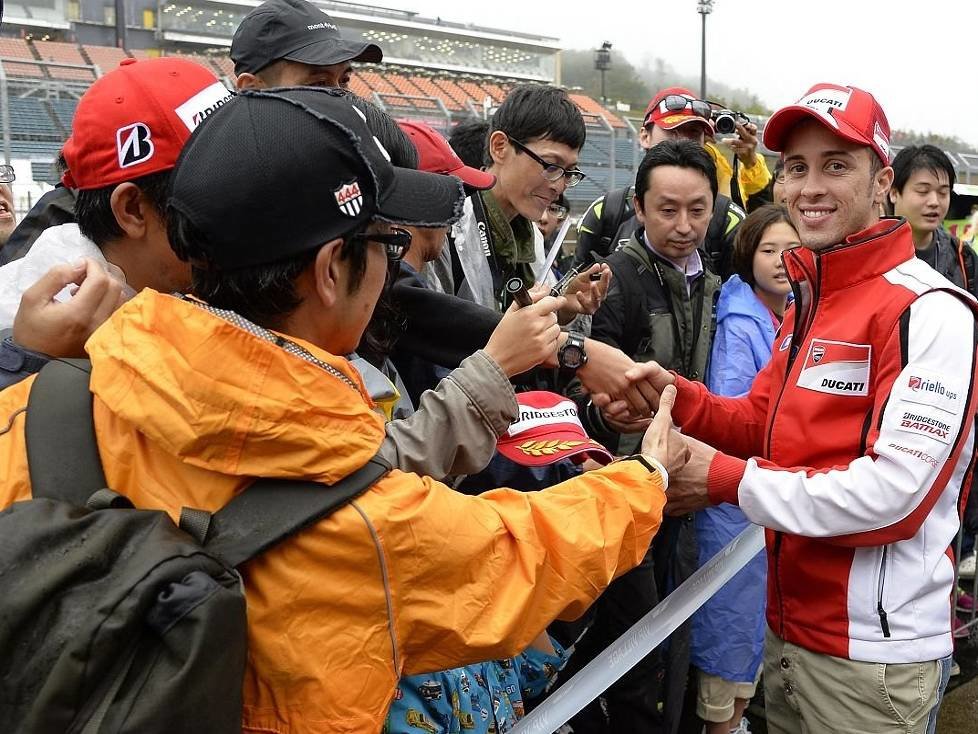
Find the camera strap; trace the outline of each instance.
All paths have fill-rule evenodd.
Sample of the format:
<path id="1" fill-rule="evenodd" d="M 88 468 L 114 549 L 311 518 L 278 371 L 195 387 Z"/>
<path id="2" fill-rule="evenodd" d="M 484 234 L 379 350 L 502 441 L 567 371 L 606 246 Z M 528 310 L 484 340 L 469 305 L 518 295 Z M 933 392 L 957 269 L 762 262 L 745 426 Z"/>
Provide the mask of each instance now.
<path id="1" fill-rule="evenodd" d="M 492 229 L 486 211 L 481 192 L 476 192 L 471 198 L 481 248 L 486 259 L 492 276 L 493 286 L 493 291 L 500 306 L 504 301 L 503 294 L 503 274 L 496 255 L 493 239 Z"/>

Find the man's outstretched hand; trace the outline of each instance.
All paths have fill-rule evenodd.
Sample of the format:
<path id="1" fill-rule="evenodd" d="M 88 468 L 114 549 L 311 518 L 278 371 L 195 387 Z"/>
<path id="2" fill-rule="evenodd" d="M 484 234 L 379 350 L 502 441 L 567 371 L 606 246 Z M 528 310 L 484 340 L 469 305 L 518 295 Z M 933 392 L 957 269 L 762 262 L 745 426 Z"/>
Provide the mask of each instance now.
<path id="1" fill-rule="evenodd" d="M 655 361 L 640 363 L 634 363 L 622 373 L 619 391 L 617 395 L 601 391 L 592 391 L 591 399 L 594 405 L 599 408 L 606 423 L 611 427 L 626 425 L 633 425 L 642 420 L 647 420 L 658 408 L 660 396 L 666 386 L 675 384 L 675 376 Z"/>
<path id="2" fill-rule="evenodd" d="M 667 515 L 684 515 L 704 508 L 713 504 L 710 500 L 707 489 L 707 481 L 710 465 L 717 452 L 713 447 L 688 436 L 685 439 L 689 454 L 688 460 L 683 467 L 674 474 L 670 473 L 670 479 L 665 510 Z"/>

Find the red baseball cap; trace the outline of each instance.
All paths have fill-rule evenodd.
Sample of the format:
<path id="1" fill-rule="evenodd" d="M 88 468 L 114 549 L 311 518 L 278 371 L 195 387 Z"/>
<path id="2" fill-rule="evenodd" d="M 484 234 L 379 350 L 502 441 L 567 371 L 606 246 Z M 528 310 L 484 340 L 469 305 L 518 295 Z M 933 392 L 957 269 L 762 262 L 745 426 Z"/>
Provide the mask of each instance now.
<path id="1" fill-rule="evenodd" d="M 458 177 L 468 187 L 475 190 L 487 190 L 495 186 L 496 178 L 493 174 L 465 165 L 442 135 L 425 123 L 410 121 L 399 121 L 399 126 L 411 139 L 419 155 L 419 170 Z"/>
<path id="2" fill-rule="evenodd" d="M 539 466 L 548 465 L 565 458 L 572 458 L 578 464 L 588 457 L 604 465 L 614 458 L 605 448 L 588 437 L 578 417 L 576 405 L 564 396 L 544 391 L 517 393 L 518 417 L 497 443 L 499 453 L 518 464 L 526 466 Z"/>
<path id="3" fill-rule="evenodd" d="M 72 122 L 72 132 L 62 149 L 68 167 L 61 180 L 65 186 L 77 189 L 97 189 L 173 168 L 186 141 L 199 123 L 233 96 L 214 74 L 196 62 L 174 57 L 143 60 L 126 59 L 114 70 L 97 80 L 80 99 Z"/>
<path id="4" fill-rule="evenodd" d="M 665 130 L 670 130 L 685 124 L 695 123 L 703 126 L 708 136 L 713 137 L 714 133 L 712 122 L 708 119 L 694 112 L 691 104 L 680 110 L 670 110 L 666 108 L 665 101 L 667 96 L 678 96 L 686 98 L 690 102 L 701 102 L 690 90 L 680 87 L 670 87 L 659 91 L 647 107 L 643 122 L 643 126 L 651 123 Z M 708 107 L 708 103 L 702 103 Z"/>
<path id="5" fill-rule="evenodd" d="M 773 151 L 782 152 L 788 134 L 802 119 L 815 119 L 846 140 L 871 147 L 886 167 L 889 163 L 889 150 L 890 128 L 883 109 L 869 92 L 854 87 L 823 83 L 815 84 L 796 104 L 779 109 L 774 113 L 764 128 L 763 141 L 766 147 Z"/>

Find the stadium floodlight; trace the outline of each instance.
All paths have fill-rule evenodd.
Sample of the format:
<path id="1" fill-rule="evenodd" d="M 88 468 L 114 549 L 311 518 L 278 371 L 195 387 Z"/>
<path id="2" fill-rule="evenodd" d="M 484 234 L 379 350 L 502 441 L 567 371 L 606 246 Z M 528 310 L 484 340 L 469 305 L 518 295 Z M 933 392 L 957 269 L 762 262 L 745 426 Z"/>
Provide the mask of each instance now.
<path id="1" fill-rule="evenodd" d="M 612 42 L 604 41 L 600 48 L 594 51 L 594 57 L 595 69 L 599 71 L 601 75 L 601 96 L 602 104 L 607 104 L 607 100 L 605 90 L 605 77 L 606 73 L 612 66 L 611 52 L 612 46 Z"/>
<path id="2" fill-rule="evenodd" d="M 697 0 L 697 12 L 701 15 L 702 27 L 701 50 L 701 76 L 700 95 L 701 99 L 707 99 L 706 54 L 706 19 L 709 14 L 713 12 L 714 0 Z"/>

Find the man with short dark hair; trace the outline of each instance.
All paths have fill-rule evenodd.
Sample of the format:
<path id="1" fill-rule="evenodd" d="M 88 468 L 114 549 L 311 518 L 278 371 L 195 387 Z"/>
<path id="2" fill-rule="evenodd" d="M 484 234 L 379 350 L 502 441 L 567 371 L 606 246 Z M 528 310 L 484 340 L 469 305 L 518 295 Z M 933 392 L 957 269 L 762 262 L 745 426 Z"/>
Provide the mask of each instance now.
<path id="1" fill-rule="evenodd" d="M 191 263 L 194 298 L 145 290 L 115 312 L 88 342 L 95 431 L 108 484 L 140 507 L 165 509 L 175 517 L 186 506 L 215 512 L 259 476 L 335 484 L 374 459 L 385 430 L 346 354 L 356 348 L 386 281 L 388 269 L 411 245 L 410 235 L 385 221 L 446 225 L 455 217 L 463 191 L 455 178 L 396 168 L 350 101 L 319 89 L 243 92 L 214 114 L 189 142 L 173 177 L 168 213 L 168 235 L 177 254 Z M 615 575 L 638 561 L 659 523 L 668 473 L 681 467 L 686 449 L 664 410 L 639 455 L 534 494 L 500 490 L 478 497 L 467 497 L 429 478 L 392 470 L 346 506 L 273 547 L 243 568 L 249 647 L 243 686 L 243 729 L 311 734 L 324 731 L 379 732 L 400 676 L 511 655 L 527 646 L 556 615 L 577 615 Z M 0 508 L 31 497 L 23 411 L 33 380 L 0 392 L 0 412 L 9 429 L 0 434 Z"/>
<path id="2" fill-rule="evenodd" d="M 477 118 L 458 123 L 452 128 L 448 137 L 449 144 L 465 164 L 474 168 L 483 168 L 486 164 L 486 157 L 487 139 L 489 131 L 489 122 Z"/>
<path id="3" fill-rule="evenodd" d="M 976 360 L 976 301 L 915 257 L 911 225 L 877 216 L 894 177 L 888 161 L 890 127 L 881 107 L 870 93 L 848 85 L 816 84 L 795 104 L 776 111 L 765 128 L 764 143 L 784 156 L 788 209 L 803 246 L 783 255 L 796 299 L 785 315 L 772 358 L 743 398 L 710 395 L 705 387 L 651 363 L 640 366 L 655 390 L 674 383 L 681 393 L 676 417 L 684 432 L 719 448 L 694 441 L 691 462 L 671 483 L 668 512 L 682 515 L 722 501 L 740 505 L 748 519 L 767 528 L 768 595 L 764 674 L 768 729 L 779 732 L 847 731 L 914 734 L 934 731 L 940 699 L 950 672 L 953 564 L 949 547 L 959 525 L 958 500 L 975 458 Z"/>
<path id="4" fill-rule="evenodd" d="M 243 17 L 233 37 L 230 54 L 235 66 L 237 89 L 299 86 L 348 87 L 352 70 L 352 62 L 380 63 L 384 55 L 376 44 L 344 40 L 336 23 L 327 13 L 306 0 L 267 0 Z"/>
<path id="5" fill-rule="evenodd" d="M 231 98 L 231 93 L 206 68 L 185 59 L 172 57 L 137 61 L 130 58 L 94 83 L 82 96 L 73 119 L 72 133 L 62 149 L 67 168 L 62 177 L 65 186 L 75 191 L 75 222 L 46 228 L 25 256 L 0 268 L 0 328 L 12 328 L 25 292 L 57 265 L 42 303 L 27 299 L 28 307 L 60 309 L 66 294 L 58 295 L 68 285 L 80 285 L 79 294 L 93 293 L 92 303 L 103 320 L 117 304 L 121 292 L 125 298 L 146 287 L 166 292 L 185 289 L 189 284 L 189 268 L 174 255 L 167 241 L 165 211 L 170 175 L 184 144 L 199 123 Z M 76 332 L 67 327 L 54 335 L 37 328 L 19 329 L 0 348 L 9 358 L 3 360 L 0 384 L 19 377 L 24 363 L 39 360 L 38 353 L 54 356 L 74 356 L 90 332 L 84 323 Z M 94 269 L 108 273 L 114 285 L 94 276 Z M 83 257 L 91 261 L 90 266 L 72 270 L 72 266 Z"/>
<path id="6" fill-rule="evenodd" d="M 666 140 L 648 149 L 636 173 L 634 203 L 637 221 L 625 245 L 606 258 L 613 275 L 607 298 L 593 316 L 591 338 L 617 348 L 637 362 L 655 360 L 691 379 L 704 380 L 715 329 L 715 310 L 721 283 L 702 247 L 713 212 L 717 188 L 715 162 L 700 144 L 689 140 Z M 667 519 L 642 565 L 615 581 L 596 603 L 593 626 L 579 644 L 569 666 L 579 668 L 627 630 L 696 569 L 697 551 L 692 516 Z M 671 636 L 667 646 L 657 649 L 605 693 L 605 710 L 596 701 L 572 722 L 576 732 L 677 731 L 689 667 L 689 628 L 686 624 Z M 607 420 L 585 399 L 581 413 L 590 434 L 625 455 L 637 444 L 648 420 L 626 421 Z M 607 712 L 607 730 L 602 723 Z"/>
<path id="7" fill-rule="evenodd" d="M 749 197 L 765 188 L 771 177 L 763 157 L 756 154 L 757 128 L 753 123 L 737 124 L 737 135 L 725 140 L 735 151 L 736 174 L 714 142 L 714 130 L 710 103 L 698 99 L 687 88 L 671 87 L 659 91 L 648 105 L 639 135 L 639 145 L 646 151 L 664 140 L 688 140 L 703 146 L 713 159 L 718 171 L 718 194 L 704 247 L 722 277 L 727 278 L 731 272 L 729 263 L 736 228 L 745 217 L 744 209 L 733 200 L 731 191 L 737 191 L 739 202 L 746 202 Z M 635 226 L 632 188 L 626 187 L 609 192 L 592 203 L 579 223 L 575 263 L 592 262 L 592 251 L 602 258 L 628 241 Z"/>
<path id="8" fill-rule="evenodd" d="M 497 178 L 493 189 L 472 195 L 466 200 L 460 220 L 451 228 L 451 246 L 444 249 L 438 272 L 447 275 L 437 291 L 418 288 L 400 289 L 398 306 L 405 317 L 406 331 L 398 343 L 399 351 L 448 368 L 480 347 L 512 298 L 503 288 L 510 278 L 518 277 L 529 288 L 534 282 L 553 283 L 552 277 L 542 272 L 544 263 L 543 236 L 533 223 L 559 195 L 584 177 L 575 164 L 586 135 L 582 115 L 564 90 L 546 85 L 522 85 L 511 91 L 492 119 L 487 145 L 491 163 L 486 170 Z M 636 405 L 646 405 L 641 393 L 621 377 L 633 363 L 619 350 L 600 344 L 577 332 L 562 334 L 554 357 L 568 380 L 576 374 L 587 388 L 602 391 L 604 386 Z M 574 280 L 566 294 L 572 303 L 560 313 L 564 324 L 580 313 L 594 311 L 607 289 L 611 271 L 605 266 L 594 266 Z"/>
<path id="9" fill-rule="evenodd" d="M 510 277 L 519 277 L 527 284 L 545 280 L 543 238 L 534 225 L 566 189 L 580 182 L 585 176 L 577 167 L 578 157 L 586 136 L 584 121 L 578 109 L 564 90 L 552 86 L 522 85 L 512 90 L 492 118 L 486 143 L 488 172 L 496 176 L 496 185 L 490 190 L 470 197 L 460 220 L 453 228 L 451 237 L 461 278 L 453 284 L 455 293 L 482 305 L 504 310 L 511 301 L 503 286 Z"/>
<path id="10" fill-rule="evenodd" d="M 893 160 L 894 181 L 888 195 L 893 214 L 905 218 L 910 225 L 917 255 L 954 284 L 978 296 L 978 277 L 975 251 L 944 230 L 942 225 L 950 206 L 951 195 L 956 179 L 956 172 L 946 153 L 933 145 L 926 144 L 919 146 L 909 146 L 901 150 Z"/>

